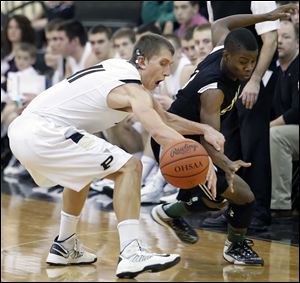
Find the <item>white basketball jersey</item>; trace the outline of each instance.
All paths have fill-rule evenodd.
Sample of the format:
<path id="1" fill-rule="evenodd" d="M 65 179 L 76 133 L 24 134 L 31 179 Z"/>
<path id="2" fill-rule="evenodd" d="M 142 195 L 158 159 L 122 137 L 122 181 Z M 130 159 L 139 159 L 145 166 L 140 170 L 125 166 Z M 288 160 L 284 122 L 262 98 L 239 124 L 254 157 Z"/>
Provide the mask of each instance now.
<path id="1" fill-rule="evenodd" d="M 141 84 L 141 78 L 137 69 L 131 64 L 125 60 L 121 59 L 109 59 L 89 68 L 82 70 L 67 78 L 38 95 L 27 107 L 23 112 L 24 115 L 34 113 L 51 121 L 56 125 L 61 126 L 73 126 L 91 133 L 95 133 L 110 128 L 125 118 L 130 113 L 112 109 L 107 106 L 107 96 L 111 90 L 126 83 L 132 82 Z"/>

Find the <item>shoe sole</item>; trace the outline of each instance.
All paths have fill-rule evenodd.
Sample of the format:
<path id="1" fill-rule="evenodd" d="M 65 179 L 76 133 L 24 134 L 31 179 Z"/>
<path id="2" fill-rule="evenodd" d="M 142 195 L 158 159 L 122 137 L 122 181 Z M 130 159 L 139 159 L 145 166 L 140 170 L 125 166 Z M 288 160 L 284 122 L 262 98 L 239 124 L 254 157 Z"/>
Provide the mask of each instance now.
<path id="1" fill-rule="evenodd" d="M 146 266 L 145 268 L 140 271 L 134 272 L 123 272 L 115 275 L 119 278 L 126 278 L 131 279 L 144 272 L 148 272 L 153 273 L 163 271 L 172 267 L 178 263 L 180 262 L 180 257 L 177 257 L 176 259 L 171 262 L 170 262 L 163 264 L 154 264 L 156 265 Z"/>
<path id="2" fill-rule="evenodd" d="M 154 221 L 162 226 L 166 227 L 180 242 L 191 245 L 191 244 L 195 244 L 198 240 L 198 239 L 194 242 L 190 242 L 184 241 L 181 239 L 179 237 L 173 229 L 172 227 L 171 227 L 166 223 L 159 217 L 158 213 L 156 213 L 156 208 L 153 208 L 151 211 L 151 216 Z"/>
<path id="3" fill-rule="evenodd" d="M 76 265 L 84 265 L 91 264 L 97 261 L 97 258 L 96 258 L 92 261 L 88 262 L 84 262 L 76 263 L 77 262 L 71 263 L 67 263 L 59 262 L 49 261 L 50 259 L 48 258 L 47 259 L 46 263 L 52 266 L 61 266 Z M 50 255 L 48 257 L 52 257 Z"/>

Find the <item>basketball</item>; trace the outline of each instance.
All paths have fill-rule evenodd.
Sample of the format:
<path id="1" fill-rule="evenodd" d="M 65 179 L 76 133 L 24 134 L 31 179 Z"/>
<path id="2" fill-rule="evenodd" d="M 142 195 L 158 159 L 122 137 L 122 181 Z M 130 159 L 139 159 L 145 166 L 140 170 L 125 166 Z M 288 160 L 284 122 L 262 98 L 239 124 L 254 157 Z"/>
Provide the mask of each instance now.
<path id="1" fill-rule="evenodd" d="M 193 140 L 189 139 L 183 140 L 178 140 L 171 143 L 165 146 L 160 157 L 160 169 L 162 174 L 167 182 L 179 188 L 186 189 L 190 189 L 194 187 L 199 184 L 203 184 L 206 182 L 206 178 L 208 171 L 209 165 L 209 161 L 208 154 L 204 147 L 199 143 Z"/>

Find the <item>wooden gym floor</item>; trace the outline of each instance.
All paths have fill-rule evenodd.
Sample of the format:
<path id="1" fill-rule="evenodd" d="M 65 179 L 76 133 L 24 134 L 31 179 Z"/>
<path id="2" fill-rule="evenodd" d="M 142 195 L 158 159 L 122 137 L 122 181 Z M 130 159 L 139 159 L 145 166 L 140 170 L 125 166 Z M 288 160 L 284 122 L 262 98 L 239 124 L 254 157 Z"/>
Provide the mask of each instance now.
<path id="1" fill-rule="evenodd" d="M 99 195 L 89 198 L 86 203 L 79 226 L 79 237 L 86 248 L 98 255 L 98 261 L 92 265 L 64 267 L 50 267 L 45 262 L 51 244 L 58 231 L 61 203 L 61 194 L 55 192 L 51 195 L 46 195 L 36 190 L 33 194 L 32 187 L 21 183 L 7 183 L 1 179 L 2 190 L 1 199 L 1 282 L 102 282 L 123 282 L 115 276 L 116 267 L 119 250 L 119 242 L 115 216 L 112 210 L 111 199 L 104 195 Z M 180 253 L 182 262 L 170 269 L 159 273 L 148 273 L 142 274 L 130 281 L 145 282 L 261 282 L 299 282 L 299 246 L 275 241 L 258 240 L 254 237 L 255 249 L 265 260 L 265 267 L 234 266 L 228 263 L 222 257 L 223 244 L 226 237 L 225 233 L 198 229 L 200 238 L 199 242 L 193 245 L 185 245 L 178 241 L 169 231 L 155 223 L 148 214 L 153 206 L 141 207 L 141 235 L 143 240 L 153 251 L 160 252 Z"/>

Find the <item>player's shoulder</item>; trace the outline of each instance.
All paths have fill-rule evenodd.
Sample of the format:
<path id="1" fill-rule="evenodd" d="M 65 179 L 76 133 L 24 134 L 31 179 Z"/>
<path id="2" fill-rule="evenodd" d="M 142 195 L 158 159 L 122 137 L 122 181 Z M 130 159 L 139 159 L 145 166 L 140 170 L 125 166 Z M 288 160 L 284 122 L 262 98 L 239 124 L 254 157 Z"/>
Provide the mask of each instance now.
<path id="1" fill-rule="evenodd" d="M 126 60 L 119 58 L 113 58 L 111 59 L 110 59 L 103 61 L 100 63 L 104 68 L 105 69 L 109 70 L 110 69 L 117 69 L 121 72 L 126 71 L 134 73 L 138 73 L 138 71 L 131 63 Z"/>

